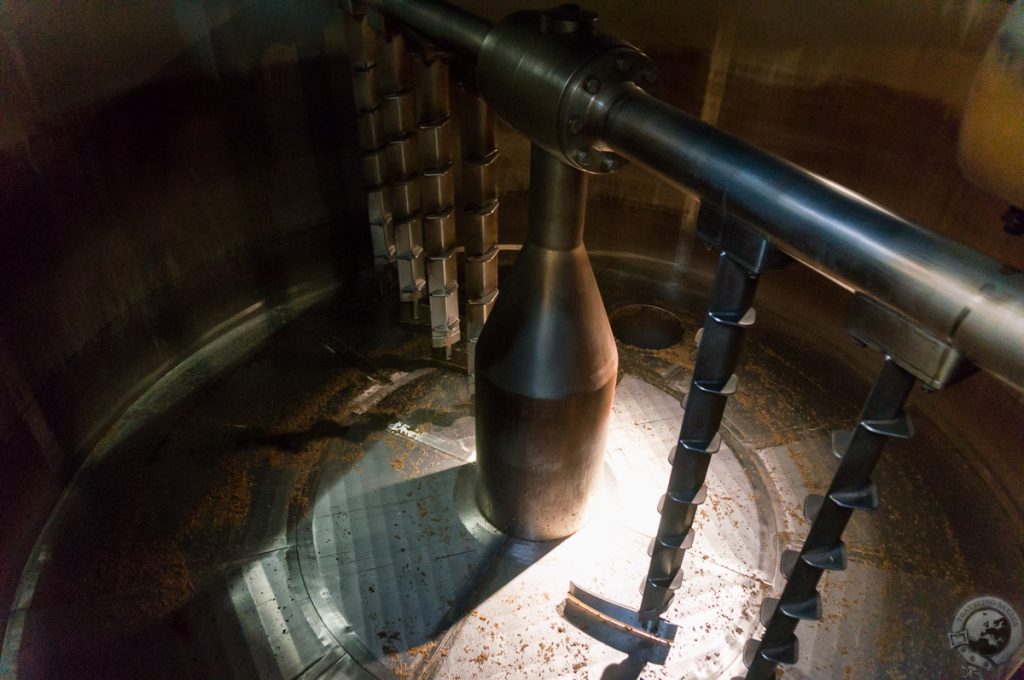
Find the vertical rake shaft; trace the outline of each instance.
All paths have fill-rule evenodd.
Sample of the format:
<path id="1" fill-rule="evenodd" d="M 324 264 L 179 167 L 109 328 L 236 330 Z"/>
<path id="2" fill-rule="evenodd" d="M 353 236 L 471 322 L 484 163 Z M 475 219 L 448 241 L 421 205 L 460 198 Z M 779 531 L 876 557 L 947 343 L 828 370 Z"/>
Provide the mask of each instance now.
<path id="1" fill-rule="evenodd" d="M 427 284 L 430 303 L 430 317 L 433 348 L 444 348 L 446 355 L 450 357 L 452 345 L 460 339 L 460 325 L 457 296 L 453 170 L 451 154 L 451 126 L 449 87 L 449 67 L 443 54 L 425 45 L 414 63 L 420 160 L 422 165 L 421 186 L 421 207 L 423 218 L 424 249 L 427 262 Z"/>
<path id="2" fill-rule="evenodd" d="M 838 468 L 825 495 L 808 497 L 804 510 L 812 524 L 801 550 L 784 552 L 780 566 L 788 581 L 780 597 L 766 599 L 762 605 L 761 620 L 765 627 L 763 638 L 749 640 L 744 653 L 744 660 L 749 667 L 745 680 L 768 680 L 774 678 L 777 665 L 796 663 L 798 656 L 798 643 L 794 632 L 800 620 L 821 618 L 821 602 L 817 587 L 824 570 L 844 570 L 848 561 L 841 535 L 855 510 L 874 510 L 878 504 L 877 492 L 870 477 L 888 440 L 894 438 L 904 439 L 912 436 L 912 427 L 903 407 L 916 378 L 886 355 L 885 363 L 864 406 L 856 427 L 849 439 Z"/>
<path id="3" fill-rule="evenodd" d="M 667 490 L 660 503 L 661 518 L 657 534 L 650 546 L 651 563 L 643 585 L 640 618 L 650 630 L 656 626 L 659 617 L 669 606 L 681 580 L 681 567 L 686 550 L 692 545 L 692 526 L 698 506 L 703 502 L 706 493 L 704 484 L 711 458 L 720 446 L 721 438 L 718 433 L 727 399 L 736 390 L 737 379 L 734 373 L 746 328 L 753 324 L 755 315 L 752 305 L 758 279 L 756 274 L 735 260 L 724 249 L 720 255 L 707 316 L 703 330 L 677 445 L 671 456 L 672 469 Z"/>
<path id="4" fill-rule="evenodd" d="M 494 114 L 483 98 L 476 93 L 464 88 L 460 91 L 459 106 L 463 169 L 462 188 L 463 210 L 460 214 L 460 231 L 465 247 L 465 296 L 467 321 L 468 365 L 470 376 L 475 373 L 475 349 L 477 340 L 498 295 L 498 200 L 494 173 L 498 155 L 494 134 Z"/>

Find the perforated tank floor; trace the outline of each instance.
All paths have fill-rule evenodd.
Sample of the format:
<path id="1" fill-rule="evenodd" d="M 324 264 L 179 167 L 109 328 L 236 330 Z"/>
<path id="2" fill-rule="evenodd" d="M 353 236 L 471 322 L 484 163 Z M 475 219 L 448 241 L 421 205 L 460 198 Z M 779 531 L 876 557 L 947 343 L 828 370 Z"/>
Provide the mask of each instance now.
<path id="1" fill-rule="evenodd" d="M 603 480 L 590 521 L 577 535 L 557 544 L 532 544 L 506 538 L 487 524 L 472 502 L 474 444 L 471 395 L 458 352 L 450 363 L 431 359 L 428 333 L 398 323 L 390 304 L 344 303 L 324 295 L 263 314 L 214 342 L 172 371 L 126 412 L 76 477 L 41 537 L 25 573 L 0 656 L 0 677 L 432 677 L 727 678 L 742 674 L 741 648 L 756 631 L 759 602 L 780 589 L 779 550 L 799 544 L 809 526 L 800 511 L 805 494 L 823 490 L 836 464 L 829 447 L 829 431 L 852 424 L 868 380 L 807 332 L 762 312 L 742 362 L 740 395 L 727 408 L 723 450 L 714 459 L 685 582 L 667 617 L 681 628 L 665 666 L 642 663 L 595 641 L 560 617 L 558 608 L 571 581 L 634 607 L 679 420 L 693 360 L 693 333 L 702 318 L 700 290 L 660 286 L 627 267 L 598 267 L 607 306 L 653 301 L 681 317 L 684 341 L 661 351 L 620 346 L 621 368 Z M 856 516 L 846 535 L 851 567 L 823 580 L 824 619 L 799 627 L 801 658 L 786 678 L 957 678 L 962 665 L 946 639 L 956 609 L 971 596 L 994 593 L 1020 605 L 1020 527 L 934 425 L 916 411 L 917 437 L 887 450 L 876 476 L 883 504 L 875 514 Z"/>

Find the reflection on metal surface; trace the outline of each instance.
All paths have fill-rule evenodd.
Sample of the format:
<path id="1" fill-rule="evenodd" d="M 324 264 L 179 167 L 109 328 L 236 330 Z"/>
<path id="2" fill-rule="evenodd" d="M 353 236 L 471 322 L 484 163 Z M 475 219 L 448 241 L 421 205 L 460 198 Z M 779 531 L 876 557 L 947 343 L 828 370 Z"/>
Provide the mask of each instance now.
<path id="1" fill-rule="evenodd" d="M 570 582 L 569 591 L 564 602 L 559 607 L 560 615 L 579 629 L 604 644 L 639 660 L 662 665 L 666 661 L 678 627 L 669 623 L 662 623 L 656 636 L 646 631 L 635 610 L 618 603 L 610 602 L 598 595 L 585 590 Z"/>
<path id="2" fill-rule="evenodd" d="M 615 387 L 617 352 L 601 296 L 583 242 L 587 176 L 535 145 L 532 152 L 529 234 L 478 343 L 475 375 L 478 460 L 480 468 L 479 500 L 484 513 L 495 525 L 515 537 L 533 540 L 553 540 L 571 535 L 581 524 L 601 469 L 605 429 Z"/>
<path id="3" fill-rule="evenodd" d="M 334 621 L 353 634 L 398 677 L 412 677 L 431 672 L 440 677 L 538 674 L 542 677 L 598 675 L 629 651 L 610 647 L 567 624 L 558 612 L 571 576 L 584 588 L 626 600 L 635 599 L 653 509 L 649 501 L 657 496 L 668 466 L 664 456 L 681 410 L 676 400 L 647 384 L 628 376 L 619 387 L 609 428 L 607 464 L 594 515 L 578 534 L 562 542 L 533 543 L 505 537 L 488 524 L 472 502 L 473 466 L 450 452 L 464 450 L 467 428 L 462 418 L 447 426 L 426 428 L 436 446 L 424 444 L 424 433 L 411 436 L 405 427 L 391 428 L 358 468 L 337 476 L 329 467 L 323 473 L 309 529 L 299 533 L 312 543 L 300 552 L 310 591 L 327 592 L 341 616 Z M 699 668 L 708 677 L 722 673 L 739 657 L 741 638 L 730 631 L 739 624 L 744 631 L 753 631 L 755 598 L 767 585 L 759 544 L 749 542 L 749 534 L 772 518 L 759 515 L 756 506 L 734 507 L 717 503 L 711 524 L 723 523 L 720 531 L 712 530 L 697 548 L 701 562 L 673 614 L 687 643 L 661 659 L 667 665 L 644 677 L 675 678 Z M 710 474 L 722 498 L 752 494 L 751 481 L 727 449 Z M 444 410 L 446 401 L 458 401 L 455 378 L 435 373 L 420 378 L 418 390 L 432 407 Z M 734 523 L 738 530 L 729 532 L 725 522 Z"/>
<path id="4" fill-rule="evenodd" d="M 1024 385 L 1024 284 L 1005 273 L 996 261 L 925 228 L 902 219 L 864 199 L 730 135 L 655 98 L 641 88 L 659 80 L 654 67 L 634 70 L 647 57 L 630 45 L 594 31 L 592 20 L 569 37 L 547 30 L 542 12 L 519 12 L 487 29 L 486 21 L 473 24 L 474 39 L 460 43 L 466 55 L 476 58 L 476 76 L 482 92 L 504 119 L 536 143 L 584 171 L 611 172 L 621 165 L 620 155 L 647 168 L 682 189 L 693 191 L 729 219 L 740 221 L 759 231 L 791 257 L 889 306 L 935 336 L 946 339 L 972 361 L 1013 386 Z M 373 3 L 410 20 L 423 31 L 438 27 L 446 16 L 463 20 L 466 13 L 442 2 L 381 2 Z"/>
<path id="5" fill-rule="evenodd" d="M 622 98 L 609 120 L 604 139 L 624 156 L 653 169 L 676 184 L 699 189 L 705 200 L 717 206 L 728 203 L 730 215 L 756 226 L 781 249 L 801 262 L 827 273 L 893 307 L 939 337 L 953 337 L 955 345 L 979 365 L 1012 384 L 1024 385 L 1024 324 L 1024 297 L 1019 280 L 1001 273 L 998 263 L 939 235 L 891 215 L 858 196 L 843 193 L 798 168 L 747 145 L 655 99 L 637 89 Z"/>
<path id="6" fill-rule="evenodd" d="M 774 575 L 780 549 L 801 542 L 810 525 L 799 510 L 808 491 L 826 488 L 836 464 L 828 450 L 828 433 L 856 413 L 844 390 L 860 377 L 763 306 L 740 369 L 745 387 L 725 412 L 726 442 L 710 464 L 708 497 L 698 514 L 681 594 L 667 614 L 680 627 L 665 666 L 649 665 L 576 629 L 557 613 L 570 582 L 618 602 L 635 602 L 673 441 L 693 363 L 692 342 L 645 352 L 622 347 L 623 376 L 613 409 L 596 512 L 584 528 L 566 541 L 539 544 L 503 538 L 483 520 L 473 501 L 474 422 L 464 375 L 418 361 L 430 340 L 380 314 L 372 300 L 359 307 L 323 303 L 301 315 L 276 309 L 194 355 L 131 408 L 78 476 L 38 545 L 10 620 L 0 662 L 3 677 L 398 677 L 731 677 L 740 673 L 740 647 L 755 631 L 758 601 L 783 585 Z M 950 677 L 958 661 L 945 642 L 951 613 L 976 591 L 999 591 L 1015 606 L 1022 600 L 1006 577 L 1015 568 L 1021 534 L 979 477 L 934 426 L 916 413 L 917 436 L 880 461 L 875 480 L 884 503 L 875 514 L 855 516 L 846 532 L 850 569 L 820 582 L 827 616 L 801 632 L 801 661 L 786 672 L 796 678 L 835 678 L 884 675 L 896 669 L 908 677 Z M 705 297 L 643 278 L 651 264 L 599 258 L 597 272 L 605 300 L 659 299 L 690 328 L 700 324 Z M 963 498 L 972 498 L 971 513 L 961 512 Z"/>
<path id="7" fill-rule="evenodd" d="M 1017 0 L 1007 14 L 1003 24 L 988 50 L 975 78 L 963 115 L 959 140 L 960 160 L 966 174 L 980 186 L 1018 207 L 1024 206 L 1024 163 L 1020 162 L 1024 154 L 1024 2 Z"/>

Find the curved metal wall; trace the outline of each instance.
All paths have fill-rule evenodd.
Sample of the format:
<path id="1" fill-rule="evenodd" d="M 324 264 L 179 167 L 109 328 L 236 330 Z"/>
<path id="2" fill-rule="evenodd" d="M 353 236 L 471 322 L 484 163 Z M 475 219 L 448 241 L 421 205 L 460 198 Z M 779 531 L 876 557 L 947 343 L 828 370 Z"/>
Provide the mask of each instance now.
<path id="1" fill-rule="evenodd" d="M 26 554 L 53 504 L 97 436 L 134 394 L 218 327 L 254 305 L 279 302 L 300 291 L 337 282 L 351 287 L 370 256 L 340 9 L 326 0 L 298 5 L 223 0 L 172 4 L 148 0 L 128 6 L 4 3 L 0 12 L 0 405 L 0 608 L 7 609 Z M 593 3 L 605 28 L 652 54 L 664 73 L 663 96 L 675 105 L 1020 268 L 1024 265 L 1024 240 L 1001 233 L 999 216 L 1006 206 L 966 182 L 956 164 L 956 132 L 971 76 L 1007 8 L 1003 2 L 934 2 L 897 7 L 887 2 L 857 2 L 812 9 L 798 2 L 727 3 Z M 587 246 L 689 264 L 694 212 L 683 196 L 635 168 L 593 181 Z M 951 423 L 965 423 L 956 443 L 984 451 L 998 451 L 1006 417 L 1019 413 L 1019 398 L 978 378 L 937 402 Z M 503 241 L 522 240 L 528 161 L 526 140 L 500 132 Z M 764 291 L 778 300 L 794 294 L 793 314 L 823 299 L 798 273 L 794 284 Z M 495 20 L 516 7 L 475 0 L 459 4 Z M 994 480 L 1021 474 L 1007 457 L 987 456 Z M 642 224 L 632 224 L 631 201 L 658 209 Z"/>
<path id="2" fill-rule="evenodd" d="M 97 436 L 128 401 L 217 327 L 258 304 L 271 305 L 319 285 L 352 285 L 353 275 L 370 257 L 355 145 L 340 12 L 332 2 L 289 4 L 244 2 L 170 3 L 5 3 L 0 12 L 0 370 L 0 607 L 6 610 L 23 561 L 53 503 Z"/>

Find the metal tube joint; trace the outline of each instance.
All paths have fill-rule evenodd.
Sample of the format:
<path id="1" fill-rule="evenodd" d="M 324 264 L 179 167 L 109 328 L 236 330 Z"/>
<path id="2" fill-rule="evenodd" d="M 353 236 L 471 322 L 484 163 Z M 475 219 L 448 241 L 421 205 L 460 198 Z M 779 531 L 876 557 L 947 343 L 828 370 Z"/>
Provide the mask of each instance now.
<path id="1" fill-rule="evenodd" d="M 648 86 L 658 81 L 658 70 L 653 61 L 634 46 L 596 31 L 597 15 L 574 5 L 564 5 L 548 11 L 525 11 L 514 13 L 494 26 L 482 43 L 477 62 L 476 75 L 479 91 L 500 117 L 547 151 L 579 170 L 590 173 L 609 173 L 621 167 L 625 161 L 599 141 L 608 111 L 608 103 L 618 98 L 609 95 L 632 84 Z"/>

